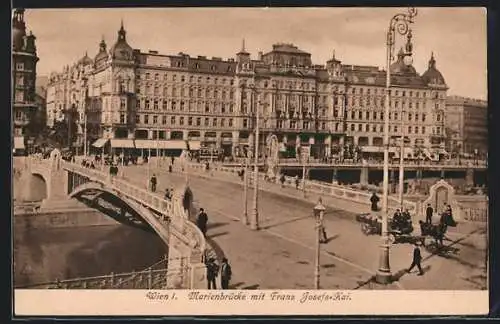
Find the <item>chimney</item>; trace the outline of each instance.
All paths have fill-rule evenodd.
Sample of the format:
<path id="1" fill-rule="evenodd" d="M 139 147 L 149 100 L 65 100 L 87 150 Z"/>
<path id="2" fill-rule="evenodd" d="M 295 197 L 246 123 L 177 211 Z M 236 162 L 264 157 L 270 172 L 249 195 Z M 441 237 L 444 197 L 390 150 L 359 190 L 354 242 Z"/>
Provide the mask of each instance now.
<path id="1" fill-rule="evenodd" d="M 258 53 L 258 60 L 261 61 L 262 61 L 263 57 L 263 53 L 264 52 L 260 51 Z"/>

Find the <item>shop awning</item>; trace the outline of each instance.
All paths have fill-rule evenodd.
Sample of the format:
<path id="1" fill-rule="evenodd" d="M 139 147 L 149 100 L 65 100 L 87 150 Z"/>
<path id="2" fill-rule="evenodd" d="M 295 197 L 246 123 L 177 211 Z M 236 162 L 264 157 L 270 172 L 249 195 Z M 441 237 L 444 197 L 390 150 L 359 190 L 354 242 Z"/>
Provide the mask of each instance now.
<path id="1" fill-rule="evenodd" d="M 187 148 L 186 144 L 184 140 L 157 140 L 159 141 L 153 140 L 135 140 L 135 148 L 140 149 L 178 149 L 183 150 Z"/>
<path id="2" fill-rule="evenodd" d="M 134 141 L 135 140 L 129 139 L 111 139 L 110 141 L 111 143 L 111 147 L 116 148 L 135 148 Z"/>
<path id="3" fill-rule="evenodd" d="M 186 150 L 187 148 L 187 146 L 186 141 L 182 140 L 167 140 L 165 141 L 160 141 L 158 142 L 160 150 L 161 149 L 175 149 Z"/>
<path id="4" fill-rule="evenodd" d="M 97 140 L 91 145 L 97 148 L 101 148 L 107 143 L 108 139 L 102 138 L 101 138 Z"/>
<path id="5" fill-rule="evenodd" d="M 136 139 L 134 142 L 135 144 L 135 148 L 139 149 L 143 149 L 156 148 L 156 141 Z"/>
<path id="6" fill-rule="evenodd" d="M 201 146 L 201 141 L 190 141 L 188 142 L 189 146 L 189 149 L 193 151 L 196 150 L 200 150 Z"/>
<path id="7" fill-rule="evenodd" d="M 18 150 L 19 149 L 25 149 L 24 141 L 24 137 L 14 137 L 14 149 Z"/>
<path id="8" fill-rule="evenodd" d="M 384 152 L 384 147 L 382 146 L 361 146 L 362 153 L 363 152 L 373 153 Z"/>

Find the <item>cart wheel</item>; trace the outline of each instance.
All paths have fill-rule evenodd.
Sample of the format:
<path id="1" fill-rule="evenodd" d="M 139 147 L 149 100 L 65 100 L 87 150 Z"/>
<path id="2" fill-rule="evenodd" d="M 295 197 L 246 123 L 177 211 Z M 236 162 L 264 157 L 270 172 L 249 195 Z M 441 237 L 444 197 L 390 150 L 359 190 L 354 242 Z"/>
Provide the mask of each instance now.
<path id="1" fill-rule="evenodd" d="M 396 238 L 394 234 L 390 233 L 388 236 L 389 243 L 394 244 L 396 242 Z"/>

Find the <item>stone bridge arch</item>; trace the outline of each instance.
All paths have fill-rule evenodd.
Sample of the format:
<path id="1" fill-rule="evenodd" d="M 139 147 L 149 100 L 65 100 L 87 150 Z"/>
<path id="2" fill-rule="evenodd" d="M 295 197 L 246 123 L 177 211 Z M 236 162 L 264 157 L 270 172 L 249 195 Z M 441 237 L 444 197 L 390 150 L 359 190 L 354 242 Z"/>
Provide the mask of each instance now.
<path id="1" fill-rule="evenodd" d="M 88 193 L 94 194 L 92 200 L 96 199 L 104 195 L 109 195 L 127 207 L 132 211 L 140 218 L 140 222 L 150 227 L 148 228 L 161 237 L 167 246 L 169 242 L 169 235 L 168 226 L 164 226 L 170 221 L 168 217 L 161 215 L 156 215 L 151 211 L 145 208 L 139 208 L 137 204 L 126 197 L 117 194 L 112 190 L 107 189 L 101 184 L 93 182 L 88 182 L 81 185 L 74 189 L 69 195 L 70 198 L 80 198 L 83 194 Z M 116 220 L 127 225 L 131 225 L 134 226 L 130 219 L 126 219 L 126 215 L 119 215 L 122 217 Z M 91 206 L 96 207 L 95 205 L 91 204 Z"/>
<path id="2" fill-rule="evenodd" d="M 39 172 L 23 172 L 18 175 L 13 175 L 13 194 L 15 200 L 35 202 L 36 201 L 42 201 L 48 197 L 48 183 L 46 178 L 43 173 Z"/>

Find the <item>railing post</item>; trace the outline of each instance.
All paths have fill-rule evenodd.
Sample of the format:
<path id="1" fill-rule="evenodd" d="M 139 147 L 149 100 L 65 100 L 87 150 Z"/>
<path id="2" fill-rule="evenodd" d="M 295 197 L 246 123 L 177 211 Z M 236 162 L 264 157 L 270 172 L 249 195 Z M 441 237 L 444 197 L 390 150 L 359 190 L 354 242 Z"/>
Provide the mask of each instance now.
<path id="1" fill-rule="evenodd" d="M 153 273 L 153 269 L 150 267 L 148 271 L 148 289 L 152 289 Z"/>
<path id="2" fill-rule="evenodd" d="M 110 277 L 111 288 L 113 288 L 115 284 L 115 277 L 114 272 L 111 272 Z"/>
<path id="3" fill-rule="evenodd" d="M 83 280 L 83 284 L 82 285 L 84 289 L 87 289 L 88 285 L 87 281 L 85 280 Z"/>

